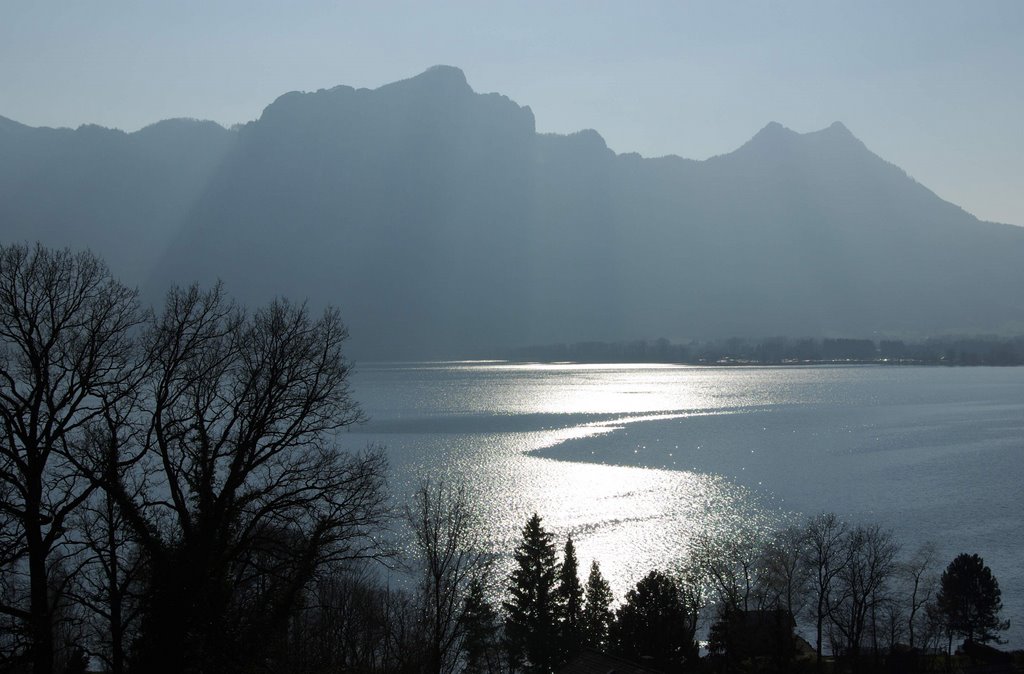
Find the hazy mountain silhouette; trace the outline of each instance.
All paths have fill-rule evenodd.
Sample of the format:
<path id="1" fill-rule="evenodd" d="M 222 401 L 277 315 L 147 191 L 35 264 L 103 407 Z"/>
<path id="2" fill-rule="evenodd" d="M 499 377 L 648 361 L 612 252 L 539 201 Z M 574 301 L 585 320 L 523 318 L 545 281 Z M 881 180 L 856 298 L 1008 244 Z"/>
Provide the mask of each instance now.
<path id="1" fill-rule="evenodd" d="M 141 283 L 160 260 L 164 251 L 187 221 L 190 205 L 202 194 L 215 168 L 222 162 L 236 135 L 213 123 L 190 120 L 165 120 L 131 134 L 90 125 L 69 129 L 31 128 L 0 117 L 0 230 L 4 241 L 41 241 L 54 246 L 90 247 L 104 256 L 115 271 L 128 282 Z"/>
<path id="2" fill-rule="evenodd" d="M 0 117 L 0 219 L 4 240 L 41 239 L 52 245 L 92 245 L 119 273 L 157 299 L 170 282 L 226 280 L 232 293 L 252 303 L 283 294 L 340 306 L 353 334 L 353 352 L 361 358 L 465 355 L 495 347 L 564 341 L 771 335 L 906 336 L 953 332 L 1023 332 L 1024 321 L 1024 228 L 981 222 L 873 154 L 841 124 L 803 135 L 772 122 L 736 151 L 704 161 L 614 154 L 594 130 L 565 136 L 536 134 L 532 112 L 499 94 L 475 94 L 459 69 L 437 66 L 416 77 L 372 90 L 345 87 L 282 95 L 256 121 L 228 130 L 207 122 L 172 119 L 130 134 L 88 126 L 75 130 L 30 128 Z"/>

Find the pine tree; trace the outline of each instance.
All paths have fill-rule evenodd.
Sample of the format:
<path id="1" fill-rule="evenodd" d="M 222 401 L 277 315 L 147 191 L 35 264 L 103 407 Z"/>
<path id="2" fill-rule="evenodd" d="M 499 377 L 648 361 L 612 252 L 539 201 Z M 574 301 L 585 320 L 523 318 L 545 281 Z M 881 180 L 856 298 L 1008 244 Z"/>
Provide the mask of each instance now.
<path id="1" fill-rule="evenodd" d="M 551 534 L 544 530 L 539 516 L 535 513 L 528 521 L 522 532 L 522 540 L 514 552 L 516 566 L 510 577 L 508 591 L 509 599 L 502 604 L 506 615 L 506 645 L 513 668 L 523 667 L 527 672 L 549 672 L 558 664 L 558 610 L 555 590 L 559 567 L 556 561 L 556 553 Z"/>
<path id="2" fill-rule="evenodd" d="M 498 645 L 498 617 L 496 611 L 487 599 L 483 583 L 479 578 L 474 578 L 470 583 L 460 620 L 463 635 L 462 648 L 465 659 L 465 671 L 469 674 L 495 671 L 499 668 Z"/>
<path id="3" fill-rule="evenodd" d="M 596 559 L 591 565 L 585 592 L 585 602 L 582 617 L 582 632 L 584 645 L 603 652 L 608 646 L 608 638 L 610 626 L 615 617 L 610 607 L 614 600 L 609 584 L 603 577 Z"/>
<path id="4" fill-rule="evenodd" d="M 965 553 L 956 557 L 941 575 L 940 590 L 936 598 L 938 608 L 945 617 L 950 634 L 959 634 L 971 642 L 985 643 L 991 641 L 998 641 L 998 632 L 1008 628 L 1008 623 L 999 619 L 999 613 L 1002 609 L 1001 592 L 997 581 L 990 569 L 977 554 L 970 555 Z"/>
<path id="5" fill-rule="evenodd" d="M 578 577 L 578 562 L 571 536 L 567 539 L 564 549 L 563 559 L 558 575 L 559 581 L 556 593 L 560 613 L 559 630 L 563 664 L 579 653 L 582 643 L 582 627 L 584 592 Z"/>

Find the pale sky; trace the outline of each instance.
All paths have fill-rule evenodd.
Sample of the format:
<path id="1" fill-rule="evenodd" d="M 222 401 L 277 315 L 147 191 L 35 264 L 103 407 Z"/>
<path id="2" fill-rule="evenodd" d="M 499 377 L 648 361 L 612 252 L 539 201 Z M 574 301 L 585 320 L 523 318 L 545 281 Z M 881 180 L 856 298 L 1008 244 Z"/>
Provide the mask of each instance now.
<path id="1" fill-rule="evenodd" d="M 475 91 L 502 93 L 533 110 L 539 131 L 568 132 L 596 128 L 615 151 L 703 158 L 735 149 L 771 120 L 805 133 L 841 121 L 870 148 L 939 194 L 981 218 L 1024 225 L 1024 1 L 1008 0 L 673 2 L 524 1 L 502 3 L 471 1 L 450 2 L 201 0 L 48 1 L 0 0 L 0 115 L 34 126 L 76 126 L 89 122 L 131 131 L 167 117 L 196 117 L 229 125 L 257 118 L 263 108 L 283 92 L 346 85 L 371 88 L 414 75 L 437 63 L 461 67 Z"/>

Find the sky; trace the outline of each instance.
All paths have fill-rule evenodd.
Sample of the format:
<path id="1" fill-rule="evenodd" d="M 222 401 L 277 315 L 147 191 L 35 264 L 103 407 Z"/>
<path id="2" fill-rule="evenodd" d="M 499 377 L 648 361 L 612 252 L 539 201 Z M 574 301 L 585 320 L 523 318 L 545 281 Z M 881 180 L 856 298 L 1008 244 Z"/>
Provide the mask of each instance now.
<path id="1" fill-rule="evenodd" d="M 803 133 L 841 121 L 873 151 L 943 197 L 983 219 L 1024 225 L 1024 3 L 1019 0 L 784 1 L 690 2 L 621 1 L 422 2 L 295 0 L 288 2 L 256 0 L 98 0 L 94 2 L 0 0 L 0 115 L 33 126 L 77 126 L 87 122 L 131 131 L 172 116 L 211 119 L 227 126 L 258 118 L 263 108 L 286 91 L 310 91 L 342 84 L 373 88 L 418 74 L 436 63 L 459 66 L 476 92 L 499 92 L 534 111 L 538 131 L 566 133 L 589 127 L 599 131 L 613 150 L 652 156 L 671 154 L 697 159 L 733 151 L 771 120 Z"/>

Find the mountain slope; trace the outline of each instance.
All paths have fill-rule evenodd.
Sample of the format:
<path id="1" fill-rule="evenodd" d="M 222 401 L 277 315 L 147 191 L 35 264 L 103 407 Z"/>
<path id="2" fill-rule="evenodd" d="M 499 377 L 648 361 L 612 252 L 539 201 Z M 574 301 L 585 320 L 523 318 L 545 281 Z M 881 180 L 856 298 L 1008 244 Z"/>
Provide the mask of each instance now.
<path id="1" fill-rule="evenodd" d="M 0 230 L 4 241 L 39 240 L 51 246 L 93 247 L 127 282 L 140 283 L 157 263 L 160 255 L 187 220 L 188 211 L 231 146 L 236 135 L 212 123 L 189 120 L 165 120 L 131 134 L 89 125 L 71 129 L 30 128 L 0 117 Z"/>
<path id="2" fill-rule="evenodd" d="M 163 122 L 130 135 L 91 127 L 69 130 L 31 129 L 0 118 L 0 222 L 5 240 L 41 237 L 49 244 L 91 245 L 156 299 L 171 282 L 226 280 L 232 293 L 251 303 L 282 294 L 340 306 L 353 334 L 353 350 L 359 358 L 479 355 L 495 347 L 563 341 L 774 335 L 906 336 L 950 332 L 1020 332 L 1024 323 L 1024 228 L 982 222 L 941 199 L 871 152 L 841 124 L 804 135 L 771 123 L 737 151 L 701 162 L 613 154 L 594 130 L 565 136 L 536 134 L 532 112 L 500 95 L 474 93 L 459 70 L 439 66 L 413 78 L 372 90 L 344 87 L 280 96 L 257 121 L 229 131 L 201 122 Z"/>

